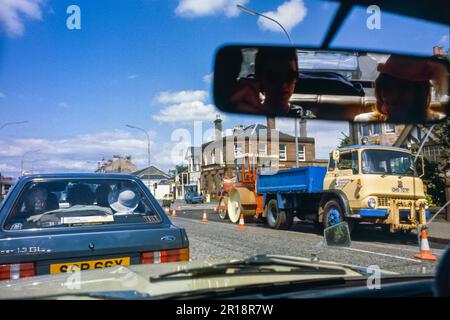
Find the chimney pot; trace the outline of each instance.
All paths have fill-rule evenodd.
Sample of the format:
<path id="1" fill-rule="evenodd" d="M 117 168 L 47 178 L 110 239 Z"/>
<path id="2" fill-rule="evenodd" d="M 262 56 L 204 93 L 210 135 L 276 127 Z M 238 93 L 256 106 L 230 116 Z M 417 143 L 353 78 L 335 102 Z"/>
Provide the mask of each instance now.
<path id="1" fill-rule="evenodd" d="M 217 141 L 221 140 L 222 136 L 222 120 L 219 114 L 216 115 L 216 120 L 214 121 L 215 129 L 215 137 L 216 141 Z"/>

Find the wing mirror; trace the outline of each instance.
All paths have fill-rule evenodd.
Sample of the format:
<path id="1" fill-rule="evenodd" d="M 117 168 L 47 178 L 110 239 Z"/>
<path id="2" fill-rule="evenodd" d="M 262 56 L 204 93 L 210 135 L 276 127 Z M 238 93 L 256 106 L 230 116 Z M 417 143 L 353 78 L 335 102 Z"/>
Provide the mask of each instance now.
<path id="1" fill-rule="evenodd" d="M 324 230 L 324 241 L 326 246 L 333 247 L 351 247 L 351 240 L 349 228 L 347 222 L 342 222 L 335 225 L 329 227 Z"/>
<path id="2" fill-rule="evenodd" d="M 226 112 L 257 115 L 294 117 L 310 119 L 335 120 L 359 122 L 425 123 L 435 123 L 447 118 L 449 110 L 449 74 L 450 66 L 449 57 L 443 56 L 424 57 L 397 55 L 379 52 L 317 50 L 295 47 L 253 46 L 227 46 L 220 49 L 216 55 L 214 75 L 214 98 L 216 106 L 221 110 Z"/>

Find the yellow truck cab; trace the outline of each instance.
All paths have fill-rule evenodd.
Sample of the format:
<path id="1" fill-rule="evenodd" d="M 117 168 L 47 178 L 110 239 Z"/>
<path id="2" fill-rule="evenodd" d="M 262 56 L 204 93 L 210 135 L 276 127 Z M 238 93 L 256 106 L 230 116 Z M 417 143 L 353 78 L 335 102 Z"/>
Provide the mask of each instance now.
<path id="1" fill-rule="evenodd" d="M 345 195 L 348 205 L 348 211 L 345 218 L 355 221 L 362 221 L 386 225 L 392 233 L 401 230 L 410 231 L 425 223 L 429 215 L 427 203 L 425 199 L 423 182 L 417 173 L 413 154 L 407 149 L 389 146 L 361 144 L 338 149 L 331 153 L 327 171 L 323 183 L 323 190 L 334 190 Z"/>

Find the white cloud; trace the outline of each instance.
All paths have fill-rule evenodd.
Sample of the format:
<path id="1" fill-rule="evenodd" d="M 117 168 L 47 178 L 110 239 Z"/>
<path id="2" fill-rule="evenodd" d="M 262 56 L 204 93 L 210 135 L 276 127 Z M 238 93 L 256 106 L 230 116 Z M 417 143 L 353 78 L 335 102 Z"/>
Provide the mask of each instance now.
<path id="1" fill-rule="evenodd" d="M 139 77 L 139 75 L 135 74 L 130 74 L 132 75 L 128 75 L 127 78 L 127 79 L 132 80 L 133 80 Z"/>
<path id="2" fill-rule="evenodd" d="M 199 101 L 205 102 L 208 97 L 208 92 L 201 90 L 189 90 L 187 91 L 171 92 L 165 91 L 167 92 L 161 92 L 156 99 L 157 102 L 163 104 L 174 104 L 190 102 Z"/>
<path id="3" fill-rule="evenodd" d="M 289 32 L 304 19 L 307 13 L 307 9 L 303 1 L 304 0 L 289 0 L 277 7 L 276 11 L 272 11 L 264 12 L 263 14 L 278 21 L 285 29 Z M 264 30 L 268 30 L 274 32 L 283 32 L 283 30 L 275 23 L 265 18 L 261 17 L 258 20 L 258 24 L 260 28 Z"/>
<path id="4" fill-rule="evenodd" d="M 168 92 L 162 92 L 155 98 L 156 102 L 166 106 L 160 110 L 158 114 L 152 116 L 153 119 L 164 123 L 192 123 L 195 121 L 214 121 L 218 112 L 213 104 L 209 104 L 206 102 L 209 96 L 207 91 L 201 90 L 192 90 L 190 91 Z M 225 121 L 225 116 L 221 118 Z"/>
<path id="5" fill-rule="evenodd" d="M 24 169 L 31 170 L 35 173 L 70 172 L 94 172 L 103 157 L 107 160 L 116 154 L 121 156 L 130 155 L 138 169 L 146 167 L 148 162 L 147 141 L 144 135 L 138 132 L 121 130 L 111 130 L 77 135 L 66 139 L 46 139 L 38 138 L 16 139 L 0 139 L 0 172 L 5 175 L 16 176 L 20 174 L 22 157 L 26 152 L 38 150 L 40 151 L 28 153 L 24 158 Z M 175 165 L 184 162 L 186 148 L 191 145 L 191 141 L 186 141 L 182 143 L 168 139 L 161 141 L 156 141 L 157 134 L 153 131 L 149 131 L 151 141 L 150 145 L 151 163 L 161 169 L 166 171 Z"/>
<path id="6" fill-rule="evenodd" d="M 171 105 L 161 110 L 160 110 L 159 114 L 152 116 L 155 120 L 162 122 L 171 123 L 191 123 L 195 121 L 214 121 L 218 112 L 212 104 L 206 104 L 201 101 L 193 101 L 189 102 L 185 102 L 177 104 Z"/>
<path id="7" fill-rule="evenodd" d="M 338 122 L 314 120 L 307 121 L 307 136 L 315 138 L 316 159 L 328 159 L 330 152 L 340 144 L 340 140 L 344 137 L 341 132 L 347 135 L 349 134 L 349 124 L 346 122 Z M 276 119 L 276 128 L 281 131 L 289 134 L 294 135 L 294 119 Z"/>
<path id="8" fill-rule="evenodd" d="M 213 74 L 211 71 L 211 73 L 204 75 L 202 79 L 203 81 L 204 82 L 208 84 L 211 84 L 213 80 Z"/>
<path id="9" fill-rule="evenodd" d="M 438 45 L 443 46 L 448 48 L 449 47 L 450 39 L 449 35 L 443 35 L 440 40 L 438 44 Z"/>
<path id="10" fill-rule="evenodd" d="M 1 164 L 6 172 L 14 168 L 19 168 L 22 157 L 25 152 L 39 150 L 38 152 L 30 153 L 25 156 L 25 163 L 30 167 L 30 161 L 37 159 L 48 159 L 46 160 L 38 161 L 33 165 L 36 170 L 41 168 L 41 171 L 50 172 L 65 170 L 74 171 L 91 171 L 95 170 L 97 163 L 102 157 L 109 158 L 114 154 L 123 155 L 131 155 L 137 165 L 145 165 L 147 161 L 147 141 L 145 137 L 138 133 L 121 130 L 108 131 L 77 135 L 73 137 L 65 139 L 42 139 L 38 138 L 16 139 L 6 139 L 0 140 L 0 154 Z M 151 143 L 151 148 L 156 146 L 154 139 L 157 133 L 150 131 Z M 15 172 L 16 175 L 20 169 Z"/>
<path id="11" fill-rule="evenodd" d="M 228 17 L 233 17 L 239 15 L 239 9 L 235 6 L 238 4 L 244 5 L 250 0 L 180 0 L 175 12 L 178 16 L 187 17 L 202 17 L 215 15 L 224 13 Z"/>
<path id="12" fill-rule="evenodd" d="M 20 170 L 20 168 L 6 164 L 2 163 L 0 163 L 0 172 L 15 172 Z"/>
<path id="13" fill-rule="evenodd" d="M 24 31 L 24 20 L 28 19 L 35 20 L 42 20 L 42 12 L 43 0 L 0 0 L 0 25 L 8 35 L 14 37 L 21 36 Z"/>
<path id="14" fill-rule="evenodd" d="M 6 94 L 0 91 L 0 98 L 5 98 L 6 96 Z"/>

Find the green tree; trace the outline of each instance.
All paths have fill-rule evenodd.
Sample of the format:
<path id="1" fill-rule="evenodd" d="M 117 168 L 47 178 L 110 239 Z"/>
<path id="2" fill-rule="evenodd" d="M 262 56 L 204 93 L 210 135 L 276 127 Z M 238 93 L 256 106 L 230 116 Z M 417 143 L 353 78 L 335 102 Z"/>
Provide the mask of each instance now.
<path id="1" fill-rule="evenodd" d="M 440 173 L 443 180 L 445 176 L 445 170 L 449 169 L 450 163 L 450 118 L 447 118 L 447 120 L 443 122 L 436 125 L 433 132 L 439 142 L 442 146 L 440 155 L 440 159 L 438 168 Z"/>
<path id="2" fill-rule="evenodd" d="M 426 188 L 427 199 L 431 207 L 432 206 L 442 206 L 445 202 L 445 182 L 441 175 L 441 172 L 439 168 L 439 164 L 436 162 L 431 162 L 424 158 L 424 165 L 425 163 L 424 170 L 425 174 L 422 180 L 423 180 L 424 184 Z"/>
<path id="3" fill-rule="evenodd" d="M 339 138 L 340 142 L 338 148 L 342 148 L 344 147 L 351 146 L 352 144 L 352 142 L 350 136 L 345 134 L 346 133 L 342 132 L 341 133 L 343 137 Z"/>
<path id="4" fill-rule="evenodd" d="M 186 172 L 188 171 L 188 167 L 185 165 L 176 165 L 175 170 L 179 173 Z"/>

